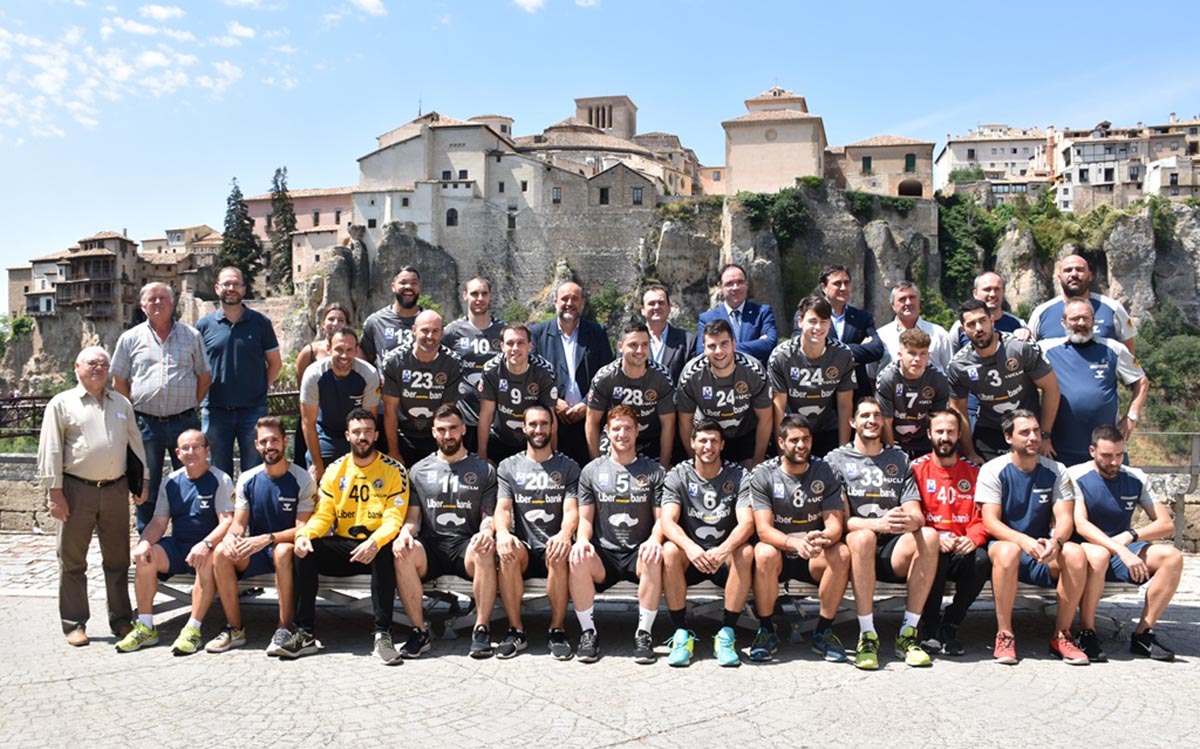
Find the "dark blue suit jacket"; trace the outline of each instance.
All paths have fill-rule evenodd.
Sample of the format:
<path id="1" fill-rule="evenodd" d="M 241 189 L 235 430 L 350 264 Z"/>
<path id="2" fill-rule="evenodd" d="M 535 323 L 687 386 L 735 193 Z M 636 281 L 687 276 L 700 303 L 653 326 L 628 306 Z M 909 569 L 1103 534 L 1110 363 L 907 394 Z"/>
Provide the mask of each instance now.
<path id="1" fill-rule="evenodd" d="M 741 308 L 741 326 L 736 335 L 737 340 L 736 351 L 752 356 L 766 363 L 778 340 L 778 335 L 772 307 L 747 300 Z M 699 315 L 695 354 L 703 353 L 703 330 L 706 323 L 719 319 L 730 322 L 727 309 L 723 303 Z"/>
<path id="2" fill-rule="evenodd" d="M 660 363 L 670 371 L 673 385 L 677 383 L 684 364 L 694 356 L 696 334 L 668 324 Z"/>
<path id="3" fill-rule="evenodd" d="M 581 319 L 577 331 L 576 364 L 576 381 L 585 400 L 594 376 L 599 369 L 613 360 L 613 353 L 604 327 L 597 322 Z M 569 367 L 561 340 L 557 319 L 533 325 L 532 332 L 535 352 L 553 364 L 556 371 L 556 380 L 559 390 L 559 397 L 565 399 L 566 386 L 569 380 Z"/>
<path id="4" fill-rule="evenodd" d="M 875 318 L 869 311 L 847 305 L 844 310 L 845 318 L 840 340 L 849 346 L 857 365 L 856 370 L 857 386 L 856 395 L 860 396 L 873 394 L 873 390 L 865 365 L 879 361 L 884 353 L 884 345 L 876 330 Z M 831 337 L 837 337 L 836 329 L 831 326 L 830 333 Z M 868 343 L 863 342 L 870 339 Z"/>

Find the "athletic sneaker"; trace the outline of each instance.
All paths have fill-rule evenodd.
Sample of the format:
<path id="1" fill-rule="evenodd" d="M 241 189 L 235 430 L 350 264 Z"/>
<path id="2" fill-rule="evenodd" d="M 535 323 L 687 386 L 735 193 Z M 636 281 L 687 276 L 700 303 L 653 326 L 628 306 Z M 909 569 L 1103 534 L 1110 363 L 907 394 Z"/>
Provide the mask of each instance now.
<path id="1" fill-rule="evenodd" d="M 714 638 L 714 653 L 719 665 L 725 667 L 736 667 L 741 665 L 741 661 L 736 649 L 735 633 L 732 627 L 725 626 L 721 628 Z"/>
<path id="2" fill-rule="evenodd" d="M 1067 631 L 1063 631 L 1058 633 L 1050 640 L 1049 647 L 1050 654 L 1070 665 L 1089 665 L 1089 657 L 1077 647 Z"/>
<path id="3" fill-rule="evenodd" d="M 189 625 L 185 625 L 177 638 L 174 642 L 171 650 L 172 654 L 178 656 L 194 654 L 201 647 L 202 637 L 200 630 Z"/>
<path id="4" fill-rule="evenodd" d="M 1076 639 L 1076 645 L 1087 655 L 1089 662 L 1107 662 L 1107 656 L 1102 647 L 1101 640 L 1095 631 L 1091 629 L 1081 629 Z"/>
<path id="5" fill-rule="evenodd" d="M 482 625 L 477 625 L 473 630 L 469 654 L 473 658 L 481 659 L 491 657 L 493 653 L 489 629 Z"/>
<path id="6" fill-rule="evenodd" d="M 235 648 L 243 646 L 246 642 L 245 630 L 241 628 L 234 628 L 226 625 L 221 631 L 218 636 L 209 641 L 205 646 L 205 650 L 210 653 L 222 653 Z"/>
<path id="7" fill-rule="evenodd" d="M 587 629 L 582 632 L 580 638 L 578 647 L 576 652 L 576 656 L 579 661 L 585 663 L 591 663 L 595 662 L 599 659 L 600 651 L 598 641 L 598 635 L 594 629 Z"/>
<path id="8" fill-rule="evenodd" d="M 374 637 L 373 653 L 386 665 L 396 665 L 401 663 L 402 659 L 400 654 L 394 646 L 393 640 L 390 632 L 375 632 Z"/>
<path id="9" fill-rule="evenodd" d="M 879 666 L 878 652 L 879 648 L 879 642 L 877 634 L 873 632 L 862 632 L 857 643 L 856 655 L 854 664 L 857 668 L 865 670 L 876 670 Z"/>
<path id="10" fill-rule="evenodd" d="M 838 663 L 846 661 L 847 657 L 843 645 L 831 627 L 819 632 L 813 632 L 811 650 L 822 657 L 825 661 Z"/>
<path id="11" fill-rule="evenodd" d="M 275 632 L 270 643 L 265 650 L 267 656 L 277 656 L 281 655 L 283 646 L 292 634 L 292 629 L 285 627 L 280 627 Z"/>
<path id="12" fill-rule="evenodd" d="M 931 666 L 931 658 L 928 654 L 918 643 L 917 631 L 915 627 L 906 626 L 901 629 L 895 643 L 895 654 L 898 659 L 903 659 L 908 666 L 915 667 L 926 667 Z"/>
<path id="13" fill-rule="evenodd" d="M 676 630 L 674 634 L 667 644 L 670 649 L 668 664 L 674 667 L 685 667 L 689 665 L 694 653 L 695 635 L 689 630 L 681 628 Z"/>
<path id="14" fill-rule="evenodd" d="M 1134 634 L 1131 639 L 1130 651 L 1134 656 L 1146 657 L 1160 661 L 1173 661 L 1175 656 L 1174 652 L 1160 643 L 1157 639 L 1153 629 L 1149 628 L 1143 632 Z"/>
<path id="15" fill-rule="evenodd" d="M 771 660 L 778 650 L 780 642 L 779 638 L 775 630 L 760 626 L 756 633 L 749 650 L 750 659 L 755 662 L 766 662 Z"/>
<path id="16" fill-rule="evenodd" d="M 115 645 L 117 652 L 124 653 L 133 652 L 141 648 L 158 644 L 158 635 L 156 627 L 147 627 L 139 620 L 134 624 L 134 628 Z"/>
<path id="17" fill-rule="evenodd" d="M 957 633 L 958 629 L 957 625 L 947 624 L 943 623 L 939 629 L 937 638 L 940 643 L 940 653 L 944 655 L 955 656 L 964 655 L 965 649 L 957 638 Z"/>
<path id="18" fill-rule="evenodd" d="M 278 657 L 286 659 L 293 659 L 313 654 L 319 651 L 319 646 L 313 634 L 301 628 L 296 628 L 280 647 Z"/>
<path id="19" fill-rule="evenodd" d="M 564 630 L 560 628 L 550 629 L 548 638 L 549 644 L 549 650 L 552 657 L 557 660 L 564 661 L 569 660 L 573 657 L 574 653 Z"/>
<path id="20" fill-rule="evenodd" d="M 635 634 L 633 655 L 635 663 L 644 665 L 654 663 L 657 657 L 654 651 L 652 637 L 651 633 L 644 630 L 638 630 Z"/>
<path id="21" fill-rule="evenodd" d="M 501 659 L 506 659 L 511 658 L 521 651 L 525 650 L 527 646 L 527 638 L 523 631 L 510 627 L 505 638 L 498 646 L 496 650 L 496 656 Z"/>
<path id="22" fill-rule="evenodd" d="M 412 627 L 409 636 L 404 644 L 401 648 L 401 657 L 412 659 L 418 657 L 431 649 L 431 636 L 430 631 L 426 628 Z"/>
<path id="23" fill-rule="evenodd" d="M 1015 644 L 1015 639 L 1012 633 L 1007 631 L 1001 630 L 996 634 L 994 649 L 994 658 L 995 662 L 1005 665 L 1017 665 L 1018 659 Z"/>

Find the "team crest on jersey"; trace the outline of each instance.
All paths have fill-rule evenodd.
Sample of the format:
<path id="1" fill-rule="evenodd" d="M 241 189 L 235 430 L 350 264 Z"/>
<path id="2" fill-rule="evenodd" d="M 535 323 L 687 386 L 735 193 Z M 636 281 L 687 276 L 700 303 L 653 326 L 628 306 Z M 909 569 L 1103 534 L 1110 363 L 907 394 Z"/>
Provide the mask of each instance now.
<path id="1" fill-rule="evenodd" d="M 970 380 L 975 381 L 979 381 L 979 366 L 969 366 L 967 369 L 967 373 Z"/>
<path id="2" fill-rule="evenodd" d="M 203 510 L 210 509 L 212 505 L 213 495 L 200 495 L 198 499 L 199 499 L 199 508 Z"/>
<path id="3" fill-rule="evenodd" d="M 800 367 L 790 367 L 790 377 L 797 382 L 800 378 Z"/>
<path id="4" fill-rule="evenodd" d="M 645 475 L 638 475 L 635 479 L 639 487 L 645 488 L 649 486 L 650 480 L 649 476 Z"/>
<path id="5" fill-rule="evenodd" d="M 722 486 L 722 492 L 726 494 L 732 493 L 734 489 L 734 484 L 732 480 L 727 480 Z"/>
<path id="6" fill-rule="evenodd" d="M 934 388 L 931 386 L 925 386 L 921 391 L 921 397 L 925 399 L 929 400 L 933 398 L 935 394 Z"/>
<path id="7" fill-rule="evenodd" d="M 736 381 L 734 388 L 735 392 L 739 395 L 744 395 L 748 393 L 749 388 L 747 382 L 743 381 Z"/>
<path id="8" fill-rule="evenodd" d="M 470 340 L 464 337 L 458 340 L 457 347 L 461 349 L 466 350 L 470 348 Z"/>
<path id="9" fill-rule="evenodd" d="M 502 377 L 499 381 L 498 388 L 500 392 L 507 392 L 509 388 L 507 380 Z"/>
<path id="10" fill-rule="evenodd" d="M 473 485 L 478 481 L 478 477 L 475 473 L 469 472 L 463 476 L 463 480 L 465 484 L 469 485 Z"/>
<path id="11" fill-rule="evenodd" d="M 515 483 L 519 486 L 523 486 L 526 482 L 527 478 L 527 474 L 523 472 L 517 474 L 514 478 Z"/>
<path id="12" fill-rule="evenodd" d="M 936 493 L 937 489 L 937 484 L 936 480 L 931 478 L 927 478 L 925 485 L 925 493 L 930 494 Z"/>
<path id="13" fill-rule="evenodd" d="M 783 499 L 785 496 L 785 488 L 782 483 L 775 482 L 773 486 L 773 495 L 775 499 Z"/>
<path id="14" fill-rule="evenodd" d="M 396 337 L 396 329 L 392 327 L 386 327 L 384 333 L 385 331 L 385 337 L 390 340 L 394 340 Z"/>
<path id="15" fill-rule="evenodd" d="M 343 476 L 339 480 L 338 485 L 339 491 L 344 491 L 347 487 L 347 480 L 345 476 Z"/>
<path id="16" fill-rule="evenodd" d="M 895 398 L 903 398 L 904 392 L 904 386 L 902 383 L 898 383 L 895 387 Z"/>
<path id="17" fill-rule="evenodd" d="M 890 477 L 894 477 L 898 476 L 899 471 L 898 466 L 892 463 L 890 463 L 885 466 L 884 470 L 885 474 Z"/>
<path id="18" fill-rule="evenodd" d="M 376 478 L 372 483 L 373 488 L 377 490 L 382 490 L 384 487 L 384 482 L 382 478 Z"/>
<path id="19" fill-rule="evenodd" d="M 412 377 L 412 373 L 409 369 L 402 370 L 402 381 L 406 383 L 410 382 Z"/>
<path id="20" fill-rule="evenodd" d="M 438 472 L 435 470 L 430 470 L 426 472 L 426 481 L 432 483 L 437 482 L 438 476 Z"/>
<path id="21" fill-rule="evenodd" d="M 438 372 L 434 378 L 434 383 L 438 385 L 445 385 L 447 380 L 447 376 L 445 372 Z"/>
<path id="22" fill-rule="evenodd" d="M 960 492 L 966 493 L 971 491 L 971 482 L 966 479 L 960 479 L 957 484 L 957 487 Z"/>
<path id="23" fill-rule="evenodd" d="M 1005 362 L 1005 366 L 1007 370 L 1011 372 L 1016 371 L 1019 367 L 1019 361 L 1014 357 L 1009 357 Z"/>
<path id="24" fill-rule="evenodd" d="M 843 469 L 845 473 L 847 478 L 853 479 L 857 477 L 859 473 L 858 467 L 854 463 L 850 463 L 845 465 Z"/>
<path id="25" fill-rule="evenodd" d="M 810 491 L 815 495 L 823 494 L 825 487 L 824 481 L 818 479 L 818 480 L 813 481 L 810 487 Z"/>
<path id="26" fill-rule="evenodd" d="M 527 391 L 530 397 L 537 397 L 539 393 L 539 388 L 537 383 L 531 382 L 527 386 Z"/>
<path id="27" fill-rule="evenodd" d="M 549 475 L 550 482 L 556 485 L 561 484 L 562 480 L 562 474 L 557 471 L 552 471 Z"/>
<path id="28" fill-rule="evenodd" d="M 836 380 L 839 375 L 839 371 L 837 367 L 830 366 L 826 369 L 824 374 L 827 380 Z"/>
<path id="29" fill-rule="evenodd" d="M 702 397 L 705 399 L 711 399 L 712 397 L 713 391 L 711 386 L 702 386 Z"/>
<path id="30" fill-rule="evenodd" d="M 293 511 L 295 504 L 295 499 L 288 499 L 284 498 L 286 499 L 281 499 L 281 509 L 285 512 L 289 512 Z"/>
<path id="31" fill-rule="evenodd" d="M 649 389 L 644 392 L 644 400 L 648 403 L 653 403 L 657 401 L 657 393 L 654 389 Z"/>

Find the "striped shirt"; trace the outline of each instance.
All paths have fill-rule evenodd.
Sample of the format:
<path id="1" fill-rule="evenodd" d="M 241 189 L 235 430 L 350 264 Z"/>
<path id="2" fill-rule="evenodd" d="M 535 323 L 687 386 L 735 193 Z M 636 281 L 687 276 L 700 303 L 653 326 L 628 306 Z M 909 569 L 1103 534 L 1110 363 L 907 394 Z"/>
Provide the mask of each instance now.
<path id="1" fill-rule="evenodd" d="M 118 340 L 112 358 L 112 375 L 129 380 L 131 401 L 136 411 L 158 417 L 172 416 L 196 407 L 197 379 L 210 371 L 201 336 L 197 330 L 181 322 L 175 322 L 165 341 L 161 341 L 147 321 L 124 332 Z"/>

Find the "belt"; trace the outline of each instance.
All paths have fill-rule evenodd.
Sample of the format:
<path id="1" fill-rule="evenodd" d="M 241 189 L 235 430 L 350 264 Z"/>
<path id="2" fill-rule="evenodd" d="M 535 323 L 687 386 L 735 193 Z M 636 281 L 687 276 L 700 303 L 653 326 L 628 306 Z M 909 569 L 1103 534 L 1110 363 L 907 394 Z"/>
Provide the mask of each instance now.
<path id="1" fill-rule="evenodd" d="M 140 418 L 150 421 L 157 422 L 171 422 L 193 418 L 195 414 L 195 408 L 190 408 L 186 410 L 169 416 L 157 416 L 138 411 L 135 411 L 135 415 Z"/>
<path id="2" fill-rule="evenodd" d="M 124 475 L 118 477 L 113 479 L 99 480 L 92 480 L 83 478 L 69 474 L 64 474 L 64 478 L 68 478 L 81 483 L 98 488 L 103 488 L 114 484 L 124 479 Z"/>

